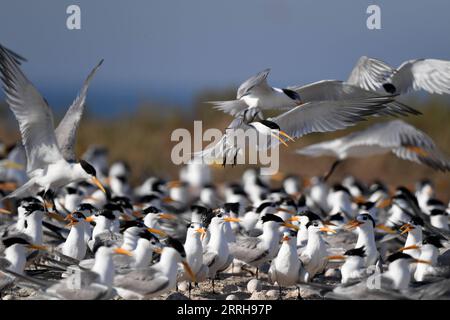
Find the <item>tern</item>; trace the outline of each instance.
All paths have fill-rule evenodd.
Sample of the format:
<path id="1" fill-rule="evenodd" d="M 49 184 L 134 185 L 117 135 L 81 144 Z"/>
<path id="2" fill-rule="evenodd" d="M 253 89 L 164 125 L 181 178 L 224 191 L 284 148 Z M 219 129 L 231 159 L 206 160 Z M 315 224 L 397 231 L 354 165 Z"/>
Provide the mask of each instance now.
<path id="1" fill-rule="evenodd" d="M 306 246 L 300 255 L 300 259 L 309 275 L 309 279 L 313 279 L 315 275 L 320 273 L 324 271 L 326 266 L 328 262 L 327 255 L 327 246 L 320 232 L 327 232 L 336 233 L 336 231 L 326 226 L 319 220 L 312 220 L 307 223 L 306 227 L 308 231 L 308 241 Z"/>
<path id="2" fill-rule="evenodd" d="M 340 138 L 311 145 L 301 149 L 296 150 L 297 154 L 313 157 L 326 156 L 337 157 L 331 168 L 325 176 L 325 180 L 329 178 L 338 165 L 346 159 L 351 158 L 362 158 L 385 153 L 392 152 L 399 158 L 411 161 L 428 166 L 436 170 L 446 171 L 450 171 L 450 161 L 440 152 L 431 138 L 421 131 L 401 120 L 388 121 L 390 122 L 377 123 L 362 131 L 351 133 L 351 134 Z"/>
<path id="3" fill-rule="evenodd" d="M 364 120 L 369 116 L 380 113 L 385 107 L 381 103 L 387 98 L 369 98 L 360 100 L 322 101 L 312 102 L 298 106 L 275 117 L 253 121 L 248 121 L 241 116 L 234 119 L 227 128 L 225 133 L 216 144 L 196 153 L 195 156 L 200 157 L 208 163 L 222 161 L 222 166 L 227 163 L 236 164 L 238 156 L 242 156 L 246 147 L 246 139 L 243 139 L 243 135 L 258 139 L 251 146 L 250 151 L 264 150 L 278 146 L 278 142 L 288 146 L 283 138 L 293 141 L 305 135 L 316 132 L 330 132 L 344 129 Z"/>
<path id="4" fill-rule="evenodd" d="M 178 263 L 182 263 L 186 271 L 190 276 L 192 281 L 195 281 L 195 276 L 186 260 L 186 254 L 183 246 L 179 241 L 172 238 L 167 238 L 167 245 L 162 249 L 161 254 L 160 261 L 148 268 L 136 269 L 124 274 L 118 275 L 114 278 L 114 286 L 120 296 L 126 299 L 139 299 L 148 298 L 160 295 L 170 290 L 175 288 L 177 277 Z"/>
<path id="5" fill-rule="evenodd" d="M 268 278 L 270 282 L 275 282 L 279 285 L 280 299 L 282 295 L 282 287 L 296 286 L 300 282 L 309 282 L 309 274 L 304 269 L 298 256 L 296 243 L 297 243 L 295 231 L 286 231 L 283 233 L 282 244 L 277 255 L 272 261 L 268 273 Z M 298 298 L 300 298 L 299 289 L 297 286 L 298 292 Z"/>
<path id="6" fill-rule="evenodd" d="M 230 252 L 236 259 L 252 266 L 256 267 L 256 278 L 258 278 L 258 268 L 264 263 L 273 259 L 277 254 L 279 247 L 279 242 L 281 238 L 280 227 L 284 226 L 284 227 L 297 229 L 297 227 L 285 221 L 278 216 L 273 214 L 266 214 L 261 219 L 263 223 L 263 232 L 259 237 L 240 236 L 236 237 L 236 242 L 234 242 L 229 244 Z"/>
<path id="7" fill-rule="evenodd" d="M 421 244 L 423 240 L 422 237 L 423 233 L 422 230 L 424 224 L 423 220 L 419 217 L 412 217 L 412 219 L 407 223 L 401 226 L 401 234 L 407 233 L 407 237 L 406 241 L 404 245 L 405 247 L 409 247 L 413 245 L 417 245 Z M 420 256 L 420 249 L 410 249 L 407 253 L 417 260 Z"/>
<path id="8" fill-rule="evenodd" d="M 236 100 L 210 102 L 218 109 L 236 117 L 241 116 L 248 121 L 253 121 L 256 119 L 263 119 L 262 111 L 270 109 L 280 110 L 287 109 L 294 109 L 304 105 L 312 106 L 311 103 L 326 101 L 338 102 L 344 100 L 360 100 L 361 103 L 365 99 L 381 99 L 387 96 L 378 93 L 362 89 L 357 86 L 334 80 L 329 80 L 321 81 L 303 86 L 297 86 L 289 87 L 284 89 L 274 88 L 268 85 L 267 78 L 270 70 L 266 69 L 246 81 L 239 87 Z M 405 115 L 409 113 L 416 114 L 420 114 L 419 112 L 403 104 L 396 102 L 392 100 L 383 102 L 386 108 L 385 114 L 398 114 Z"/>
<path id="9" fill-rule="evenodd" d="M 346 251 L 343 256 L 329 256 L 327 260 L 345 260 L 344 264 L 340 267 L 341 273 L 341 284 L 347 284 L 356 281 L 360 280 L 366 275 L 365 258 L 366 256 L 364 246 L 363 247 L 351 249 Z"/>
<path id="10" fill-rule="evenodd" d="M 405 61 L 397 68 L 393 68 L 383 61 L 373 58 L 362 56 L 358 61 L 353 70 L 347 82 L 356 86 L 369 90 L 376 90 L 382 88 L 387 92 L 392 94 L 397 93 L 402 94 L 411 91 L 425 90 L 429 93 L 444 94 L 450 94 L 450 61 L 434 59 L 416 59 Z"/>
<path id="11" fill-rule="evenodd" d="M 30 192 L 37 193 L 40 189 L 46 192 L 51 189 L 56 190 L 72 182 L 90 180 L 104 191 L 103 186 L 97 178 L 95 169 L 83 159 L 78 162 L 67 162 L 59 146 L 53 125 L 53 115 L 47 103 L 34 86 L 23 73 L 12 55 L 2 47 L 0 47 L 0 70 L 9 106 L 18 121 L 24 146 L 27 154 L 27 172 L 30 178 L 26 183 L 7 196 L 9 198 L 22 196 Z"/>
<path id="12" fill-rule="evenodd" d="M 364 246 L 366 255 L 365 260 L 365 265 L 366 267 L 374 265 L 380 257 L 375 240 L 374 230 L 376 226 L 375 220 L 368 214 L 366 213 L 364 214 L 360 214 L 353 220 L 346 225 L 351 229 L 357 228 L 358 232 L 358 237 L 357 242 L 355 248 L 359 248 Z"/>

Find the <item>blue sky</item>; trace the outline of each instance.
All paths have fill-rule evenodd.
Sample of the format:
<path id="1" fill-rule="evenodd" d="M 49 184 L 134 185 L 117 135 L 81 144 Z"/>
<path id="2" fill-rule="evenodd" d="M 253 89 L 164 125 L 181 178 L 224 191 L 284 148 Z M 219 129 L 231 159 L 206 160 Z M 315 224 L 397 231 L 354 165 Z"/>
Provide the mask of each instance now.
<path id="1" fill-rule="evenodd" d="M 450 0 L 398 0 L 394 1 L 336 0 L 157 0 L 85 0 L 81 1 L 51 0 L 28 1 L 22 0 L 2 0 L 0 11 L 0 42 L 23 55 L 30 61 L 24 65 L 24 70 L 55 109 L 66 108 L 75 96 L 89 70 L 103 57 L 105 62 L 92 84 L 88 99 L 89 107 L 98 114 L 117 114 L 133 109 L 139 103 L 145 101 L 163 102 L 188 107 L 200 90 L 228 88 L 237 85 L 250 76 L 267 67 L 273 68 L 269 80 L 275 87 L 306 83 L 322 79 L 345 79 L 359 56 L 366 55 L 377 57 L 395 65 L 407 59 L 427 57 L 450 59 L 450 43 L 448 35 L 450 28 Z M 382 15 L 382 30 L 371 31 L 366 28 L 366 8 L 371 4 L 380 4 Z M 82 30 L 73 31 L 66 29 L 66 7 L 74 3 L 81 7 Z"/>

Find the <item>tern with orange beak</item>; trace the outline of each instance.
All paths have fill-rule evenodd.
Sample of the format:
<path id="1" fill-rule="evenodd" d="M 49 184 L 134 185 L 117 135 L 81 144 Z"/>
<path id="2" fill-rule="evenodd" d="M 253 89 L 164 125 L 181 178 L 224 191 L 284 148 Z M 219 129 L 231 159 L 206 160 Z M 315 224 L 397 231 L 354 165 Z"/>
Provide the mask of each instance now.
<path id="1" fill-rule="evenodd" d="M 291 228 L 296 230 L 299 228 L 282 220 L 279 216 L 272 214 L 266 214 L 261 219 L 263 223 L 263 232 L 259 237 L 237 236 L 235 242 L 229 244 L 230 252 L 236 259 L 256 268 L 256 276 L 258 279 L 258 268 L 264 263 L 273 259 L 278 252 L 280 237 L 281 239 L 280 228 L 281 226 Z"/>
<path id="2" fill-rule="evenodd" d="M 380 257 L 375 240 L 374 227 L 375 229 L 375 222 L 373 218 L 367 213 L 363 214 L 359 214 L 356 219 L 351 221 L 346 225 L 349 229 L 353 229 L 357 228 L 358 234 L 358 238 L 356 243 L 355 248 L 365 247 L 365 266 L 367 267 L 373 265 L 375 265 L 379 258 Z"/>
<path id="3" fill-rule="evenodd" d="M 135 269 L 128 273 L 117 275 L 114 280 L 114 286 L 120 296 L 126 299 L 140 299 L 149 298 L 160 295 L 175 288 L 177 279 L 178 263 L 182 264 L 186 271 L 190 276 L 192 281 L 196 281 L 195 276 L 186 260 L 186 253 L 183 246 L 179 241 L 172 238 L 167 238 L 167 246 L 163 247 L 161 253 L 161 257 L 159 262 L 148 268 L 140 269 Z"/>
<path id="4" fill-rule="evenodd" d="M 326 266 L 328 262 L 327 258 L 328 254 L 328 249 L 324 239 L 321 234 L 323 232 L 332 233 L 336 233 L 336 231 L 326 226 L 319 220 L 312 220 L 307 223 L 306 227 L 308 231 L 308 241 L 306 247 L 302 251 L 300 255 L 300 259 L 309 275 L 309 279 L 313 279 L 315 275 L 324 271 Z"/>
<path id="5" fill-rule="evenodd" d="M 27 156 L 27 171 L 29 178 L 27 182 L 8 195 L 7 198 L 20 197 L 29 193 L 35 194 L 39 191 L 57 190 L 72 182 L 87 180 L 91 181 L 103 191 L 103 186 L 96 177 L 96 171 L 90 164 L 83 160 L 79 162 L 67 162 L 59 146 L 53 125 L 53 117 L 52 112 L 45 100 L 25 75 L 20 68 L 20 64 L 9 51 L 0 46 L 0 70 L 9 107 L 14 114 L 19 124 L 22 140 Z"/>
<path id="6" fill-rule="evenodd" d="M 279 297 L 282 298 L 282 287 L 296 286 L 298 282 L 307 282 L 309 279 L 309 274 L 303 267 L 297 253 L 296 238 L 296 232 L 293 230 L 283 232 L 282 244 L 276 257 L 272 260 L 268 274 L 269 281 L 273 283 L 276 282 L 279 287 Z M 299 289 L 297 286 L 298 292 L 298 298 L 301 299 Z"/>

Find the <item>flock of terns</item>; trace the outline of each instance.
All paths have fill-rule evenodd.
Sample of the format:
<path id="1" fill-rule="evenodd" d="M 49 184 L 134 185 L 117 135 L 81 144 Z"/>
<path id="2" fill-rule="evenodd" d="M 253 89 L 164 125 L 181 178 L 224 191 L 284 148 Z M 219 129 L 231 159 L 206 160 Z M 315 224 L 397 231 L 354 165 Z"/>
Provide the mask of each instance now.
<path id="1" fill-rule="evenodd" d="M 396 100 L 400 95 L 413 90 L 424 90 L 430 93 L 450 94 L 450 62 L 430 59 L 409 60 L 396 69 L 377 59 L 361 57 L 347 81 L 327 80 L 301 86 L 278 89 L 267 83 L 268 69 L 243 82 L 238 90 L 236 100 L 212 102 L 216 108 L 234 117 L 222 140 L 212 147 L 196 154 L 193 160 L 180 170 L 180 181 L 166 181 L 158 177 L 149 177 L 140 185 L 133 188 L 129 182 L 130 168 L 125 162 L 108 163 L 108 149 L 92 145 L 79 162 L 74 151 L 77 129 L 82 117 L 89 85 L 103 60 L 89 74 L 78 96 L 55 130 L 51 108 L 21 69 L 23 57 L 0 45 L 0 74 L 7 102 L 19 125 L 22 141 L 10 148 L 1 145 L 0 176 L 0 231 L 2 247 L 0 261 L 0 297 L 24 288 L 30 290 L 29 299 L 150 299 L 176 290 L 184 282 L 188 296 L 210 282 L 212 295 L 224 274 L 230 278 L 246 276 L 278 286 L 281 299 L 285 288 L 296 288 L 301 299 L 301 288 L 308 288 L 318 297 L 331 299 L 392 298 L 422 299 L 450 297 L 450 252 L 449 207 L 436 197 L 433 182 L 426 180 L 420 181 L 413 190 L 404 186 L 389 187 L 379 180 L 367 185 L 350 176 L 333 186 L 326 183 L 336 166 L 349 157 L 364 157 L 392 151 L 396 156 L 443 171 L 450 170 L 450 163 L 426 134 L 399 119 L 381 123 L 338 139 L 308 146 L 296 152 L 311 157 L 330 155 L 337 159 L 330 170 L 322 176 L 304 180 L 295 175 L 261 176 L 256 169 L 247 169 L 239 182 L 219 184 L 212 181 L 210 168 L 198 159 L 210 158 L 223 164 L 233 164 L 245 146 L 231 143 L 230 132 L 235 129 L 254 130 L 271 139 L 270 145 L 255 147 L 266 148 L 279 143 L 285 144 L 309 133 L 336 131 L 356 124 L 372 116 L 417 116 L 422 113 Z M 271 109 L 279 110 L 279 116 L 266 118 L 262 112 Z"/>

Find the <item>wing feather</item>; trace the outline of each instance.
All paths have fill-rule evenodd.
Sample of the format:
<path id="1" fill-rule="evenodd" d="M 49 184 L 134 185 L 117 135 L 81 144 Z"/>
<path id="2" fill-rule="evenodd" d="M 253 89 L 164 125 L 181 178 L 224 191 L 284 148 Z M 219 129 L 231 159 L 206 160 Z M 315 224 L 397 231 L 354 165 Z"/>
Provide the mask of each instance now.
<path id="1" fill-rule="evenodd" d="M 358 60 L 358 61 L 351 73 L 346 83 L 353 85 L 358 86 L 366 90 L 375 91 L 383 85 L 386 81 L 396 70 L 384 62 L 380 60 L 363 56 Z"/>
<path id="2" fill-rule="evenodd" d="M 53 115 L 47 103 L 34 86 L 26 77 L 21 70 L 17 62 L 17 58 L 11 55 L 9 51 L 0 46 L 0 67 L 1 77 L 9 106 L 18 121 L 23 143 L 27 156 L 27 171 L 30 172 L 62 159 L 62 157 L 56 141 L 53 124 Z"/>
<path id="3" fill-rule="evenodd" d="M 103 62 L 103 58 L 93 69 L 89 74 L 85 81 L 81 90 L 77 97 L 69 108 L 64 117 L 59 124 L 55 131 L 58 145 L 64 158 L 68 161 L 76 161 L 74 146 L 75 148 L 76 137 L 76 133 L 82 116 L 84 111 L 85 103 L 90 82 Z"/>

